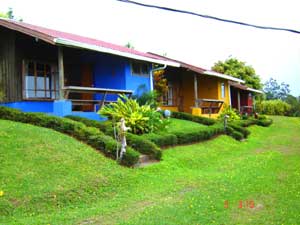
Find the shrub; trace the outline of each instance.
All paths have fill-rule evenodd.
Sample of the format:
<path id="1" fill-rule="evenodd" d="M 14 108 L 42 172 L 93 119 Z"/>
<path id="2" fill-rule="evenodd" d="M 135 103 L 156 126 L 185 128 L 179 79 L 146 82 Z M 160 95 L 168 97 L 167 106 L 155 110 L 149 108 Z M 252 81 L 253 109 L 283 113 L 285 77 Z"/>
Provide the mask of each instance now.
<path id="1" fill-rule="evenodd" d="M 86 125 L 86 126 L 93 127 L 100 129 L 102 132 L 106 133 L 107 130 L 111 129 L 112 125 L 112 122 L 108 120 L 106 121 L 101 121 L 101 122 L 94 120 L 89 119 L 78 116 L 77 116 L 67 115 L 69 116 L 65 116 L 65 118 L 68 118 L 72 120 L 80 122 Z"/>
<path id="2" fill-rule="evenodd" d="M 282 101 L 283 100 L 267 100 L 265 101 L 257 102 L 256 107 L 257 112 L 264 114 L 271 115 L 286 115 L 291 110 L 291 106 L 287 103 Z"/>
<path id="3" fill-rule="evenodd" d="M 157 130 L 164 129 L 166 125 L 161 116 L 159 112 L 157 112 L 148 105 L 140 106 L 137 101 L 133 99 L 129 99 L 126 95 L 120 95 L 116 103 L 112 103 L 103 107 L 99 112 L 101 114 L 108 117 L 113 118 L 117 121 L 120 121 L 121 118 L 124 118 L 127 126 L 131 128 L 131 132 L 135 134 L 140 134 L 152 132 Z"/>
<path id="4" fill-rule="evenodd" d="M 291 105 L 291 109 L 290 110 L 287 114 L 289 116 L 291 116 L 300 117 L 300 95 L 298 98 L 294 96 L 290 95 L 287 95 L 286 100 L 285 98 L 285 102 Z"/>
<path id="5" fill-rule="evenodd" d="M 149 133 L 151 134 L 146 134 L 142 136 L 154 143 L 158 146 L 162 147 L 173 146 L 178 144 L 177 137 L 176 135 L 172 134 L 165 133 L 163 134 Z"/>
<path id="6" fill-rule="evenodd" d="M 238 140 L 242 140 L 244 138 L 243 134 L 237 131 L 234 131 L 228 135 L 232 136 L 234 139 Z"/>
<path id="7" fill-rule="evenodd" d="M 145 138 L 142 136 L 140 136 L 130 133 L 127 132 L 126 135 L 127 144 L 133 148 L 137 151 L 141 153 L 146 154 L 153 158 L 157 159 L 161 159 L 162 153 L 160 149 L 153 143 L 149 140 Z M 84 118 L 76 116 L 67 116 L 67 118 L 84 123 L 87 127 L 88 126 L 100 129 L 102 131 L 107 135 L 114 137 L 113 125 L 111 121 L 100 122 L 98 121 L 91 120 Z"/>
<path id="8" fill-rule="evenodd" d="M 157 147 L 157 145 L 152 142 L 148 140 L 142 136 L 135 135 L 130 133 L 127 133 L 126 137 L 127 143 L 130 146 L 141 153 L 146 154 L 152 157 L 152 158 L 159 159 L 157 160 L 161 159 L 162 153 L 161 149 Z"/>
<path id="9" fill-rule="evenodd" d="M 229 116 L 228 121 L 239 120 L 240 120 L 240 118 L 239 114 L 236 109 L 231 108 L 231 107 L 227 105 L 225 106 L 224 107 L 222 111 L 219 115 L 218 118 L 222 120 L 223 120 L 225 115 Z"/>
<path id="10" fill-rule="evenodd" d="M 250 131 L 243 127 L 233 123 L 227 125 L 232 128 L 236 131 L 242 134 L 244 138 L 247 138 L 250 133 Z"/>
<path id="11" fill-rule="evenodd" d="M 212 125 L 216 123 L 216 120 L 209 118 L 197 116 L 188 113 L 180 112 L 172 112 L 171 117 L 179 119 L 192 121 L 198 123 L 206 125 Z"/>
<path id="12" fill-rule="evenodd" d="M 273 120 L 263 115 L 264 116 L 259 116 L 258 119 L 251 118 L 247 120 L 242 120 L 234 123 L 237 124 L 239 126 L 243 127 L 247 127 L 253 125 L 263 126 L 265 127 L 270 126 L 273 122 Z"/>
<path id="13" fill-rule="evenodd" d="M 199 131 L 180 131 L 169 133 L 163 133 L 155 134 L 155 133 L 143 135 L 145 137 L 158 145 L 158 146 L 163 147 L 171 146 L 179 144 L 187 144 L 209 139 L 215 135 L 218 134 L 224 133 L 224 129 L 222 124 L 216 124 L 214 125 L 209 127 L 203 130 Z"/>
<path id="14" fill-rule="evenodd" d="M 273 123 L 272 119 L 263 119 L 261 120 L 257 120 L 256 124 L 260 126 L 268 127 L 269 126 Z"/>
<path id="15" fill-rule="evenodd" d="M 155 91 L 151 91 L 149 92 L 145 92 L 140 96 L 138 96 L 134 97 L 136 98 L 138 103 L 140 104 L 138 105 L 149 105 L 151 108 L 156 109 L 157 109 L 158 105 L 158 101 L 157 100 L 159 96 L 159 94 Z"/>
<path id="16" fill-rule="evenodd" d="M 57 131 L 63 133 L 70 135 L 79 140 L 88 144 L 98 150 L 104 153 L 105 155 L 114 159 L 116 158 L 116 153 L 118 144 L 113 138 L 106 135 L 98 129 L 91 127 L 87 127 L 82 123 L 71 120 L 66 118 L 62 118 L 51 116 L 41 113 L 24 113 L 18 110 L 5 107 L 0 107 L 0 118 L 19 122 L 28 123 L 34 125 L 52 129 Z M 139 157 L 139 153 L 135 151 L 130 147 L 127 147 L 127 151 L 124 157 L 120 163 L 128 166 L 132 166 L 138 161 Z"/>

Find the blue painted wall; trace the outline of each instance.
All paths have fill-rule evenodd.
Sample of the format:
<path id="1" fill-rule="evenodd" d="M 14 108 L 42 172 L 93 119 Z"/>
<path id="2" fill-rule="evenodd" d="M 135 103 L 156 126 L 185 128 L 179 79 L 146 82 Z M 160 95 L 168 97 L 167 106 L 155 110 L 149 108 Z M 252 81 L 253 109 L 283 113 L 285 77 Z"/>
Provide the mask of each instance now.
<path id="1" fill-rule="evenodd" d="M 150 74 L 146 76 L 133 75 L 132 73 L 130 59 L 113 55 L 97 54 L 99 55 L 92 57 L 83 59 L 86 60 L 92 60 L 94 63 L 93 73 L 94 81 L 94 87 L 117 89 L 130 90 L 134 91 L 134 95 L 141 95 L 142 93 L 150 91 Z M 116 95 L 106 96 L 106 100 L 116 100 Z M 97 94 L 93 99 L 102 99 L 103 95 Z"/>
<path id="2" fill-rule="evenodd" d="M 19 102 L 5 103 L 1 104 L 1 105 L 9 107 L 18 109 L 24 112 L 35 112 L 52 113 L 53 111 L 53 102 L 51 101 L 21 101 L 23 102 Z"/>
<path id="3" fill-rule="evenodd" d="M 130 60 L 127 60 L 125 67 L 126 85 L 126 89 L 128 90 L 132 90 L 134 91 L 134 95 L 138 95 L 139 96 L 143 94 L 145 92 L 149 92 L 150 90 L 150 72 L 148 76 L 133 75 L 132 72 L 131 67 Z M 151 65 L 150 68 L 151 70 Z"/>
<path id="4" fill-rule="evenodd" d="M 91 55 L 83 58 L 83 61 L 89 62 L 94 65 L 93 70 L 93 81 L 94 87 L 102 88 L 119 89 L 126 89 L 125 82 L 125 73 L 126 59 L 121 57 L 105 54 L 97 54 L 95 55 Z M 108 100 L 116 100 L 118 96 L 114 95 L 107 95 L 106 98 Z M 95 94 L 93 99 L 102 99 L 103 94 Z"/>

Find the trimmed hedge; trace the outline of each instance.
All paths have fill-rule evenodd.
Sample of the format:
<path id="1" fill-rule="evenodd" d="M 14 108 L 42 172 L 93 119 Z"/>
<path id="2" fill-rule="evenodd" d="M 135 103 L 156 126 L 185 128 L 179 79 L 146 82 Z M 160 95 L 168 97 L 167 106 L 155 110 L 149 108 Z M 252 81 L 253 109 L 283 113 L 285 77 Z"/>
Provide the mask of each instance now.
<path id="1" fill-rule="evenodd" d="M 171 117 L 179 119 L 192 121 L 198 123 L 210 126 L 211 125 L 215 124 L 217 121 L 214 119 L 205 117 L 197 116 L 188 113 L 180 112 L 173 112 L 172 110 Z"/>
<path id="2" fill-rule="evenodd" d="M 240 140 L 244 139 L 244 138 L 243 134 L 239 132 L 234 130 L 233 132 L 229 134 L 229 135 L 235 139 L 240 141 Z"/>
<path id="3" fill-rule="evenodd" d="M 162 156 L 162 152 L 160 148 L 154 143 L 149 140 L 146 139 L 141 136 L 136 135 L 131 133 L 127 133 L 126 136 L 126 140 L 128 145 L 132 147 L 136 150 L 143 154 L 149 155 L 152 158 L 156 158 L 154 159 L 160 160 Z"/>
<path id="4" fill-rule="evenodd" d="M 66 118 L 83 123 L 84 124 L 89 127 L 94 127 L 99 129 L 103 132 L 106 133 L 106 131 L 109 127 L 113 126 L 112 125 L 111 121 L 107 120 L 108 121 L 101 121 L 101 122 L 94 120 L 89 119 L 78 116 L 69 115 L 64 117 Z"/>
<path id="5" fill-rule="evenodd" d="M 126 135 L 126 140 L 128 145 L 135 149 L 137 151 L 143 154 L 149 155 L 152 158 L 157 159 L 161 159 L 162 155 L 161 149 L 154 143 L 147 139 L 142 136 L 141 136 L 134 134 L 128 132 Z M 97 128 L 104 132 L 107 135 L 114 137 L 113 127 L 112 126 L 112 122 L 110 121 L 101 122 L 88 119 L 76 116 L 66 116 L 66 117 L 75 121 L 79 121 L 83 123 L 87 126 Z"/>
<path id="6" fill-rule="evenodd" d="M 174 146 L 178 144 L 177 136 L 173 134 L 163 133 L 158 134 L 156 133 L 152 133 L 148 134 L 145 134 L 141 136 L 143 137 L 154 143 L 158 146 L 161 147 Z"/>
<path id="7" fill-rule="evenodd" d="M 82 123 L 71 120 L 66 118 L 62 118 L 54 116 L 50 116 L 42 113 L 24 113 L 18 110 L 1 106 L 0 107 L 0 119 L 10 120 L 24 123 L 28 123 L 34 125 L 52 129 L 57 131 L 63 133 L 67 134 L 89 145 L 102 152 L 107 156 L 114 159 L 116 158 L 116 153 L 118 144 L 113 138 L 106 135 L 98 129 L 92 127 L 88 127 Z M 139 159 L 139 153 L 133 149 L 128 146 L 126 153 L 120 163 L 127 166 L 131 166 L 135 164 Z"/>
<path id="8" fill-rule="evenodd" d="M 228 125 L 229 126 L 235 130 L 235 131 L 241 133 L 245 139 L 246 138 L 247 138 L 251 132 L 245 128 L 233 123 Z"/>
<path id="9" fill-rule="evenodd" d="M 195 132 L 196 131 L 182 132 L 176 132 L 172 133 L 175 134 L 177 136 L 178 144 L 185 144 L 197 142 L 205 140 L 207 140 L 218 134 L 224 133 L 224 129 L 222 124 L 216 124 L 216 125 L 208 127 L 205 129 L 204 130 Z"/>
<path id="10" fill-rule="evenodd" d="M 211 138 L 215 135 L 224 133 L 224 129 L 222 124 L 216 124 L 214 125 L 206 128 L 201 131 L 192 131 L 184 132 L 180 131 L 171 133 L 147 134 L 142 136 L 146 138 L 157 144 L 158 146 L 163 147 L 172 146 L 180 144 L 188 144 L 197 142 L 210 139 Z"/>
<path id="11" fill-rule="evenodd" d="M 270 126 L 273 122 L 273 120 L 269 118 L 263 117 L 259 117 L 259 119 L 253 119 L 243 120 L 236 122 L 239 126 L 246 127 L 253 125 L 256 125 L 266 127 Z"/>
<path id="12" fill-rule="evenodd" d="M 250 133 L 250 131 L 245 128 L 251 125 L 257 125 L 266 127 L 271 125 L 273 121 L 272 120 L 265 117 L 266 116 L 261 116 L 257 119 L 255 119 L 251 118 L 246 120 L 233 121 L 229 123 L 227 128 L 226 129 L 226 133 L 231 136 L 237 140 L 242 140 L 243 138 L 247 138 Z"/>

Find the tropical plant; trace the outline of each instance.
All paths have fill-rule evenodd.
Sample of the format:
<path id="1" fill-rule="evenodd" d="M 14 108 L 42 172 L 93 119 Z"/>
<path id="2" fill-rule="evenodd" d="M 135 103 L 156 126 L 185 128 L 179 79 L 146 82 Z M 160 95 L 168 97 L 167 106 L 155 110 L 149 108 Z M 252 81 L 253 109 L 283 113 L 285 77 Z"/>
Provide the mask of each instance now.
<path id="1" fill-rule="evenodd" d="M 240 118 L 239 114 L 237 110 L 232 108 L 228 105 L 225 105 L 222 110 L 222 111 L 218 117 L 219 119 L 223 119 L 226 114 L 228 117 L 228 121 L 239 120 L 240 120 Z"/>
<path id="2" fill-rule="evenodd" d="M 124 95 L 119 95 L 117 102 L 112 103 L 103 107 L 99 112 L 102 115 L 107 116 L 112 119 L 119 122 L 121 118 L 124 118 L 127 126 L 131 128 L 130 132 L 137 134 L 147 133 L 152 132 L 156 130 L 161 129 L 166 127 L 168 121 L 163 121 L 161 114 L 150 107 L 150 105 L 144 105 L 140 106 L 136 99 L 131 99 Z"/>
<path id="3" fill-rule="evenodd" d="M 141 105 L 150 105 L 151 108 L 156 109 L 157 109 L 158 105 L 158 100 L 157 102 L 158 96 L 158 95 L 157 91 L 153 90 L 155 91 L 145 92 L 141 95 L 142 96 L 137 97 L 137 102 Z"/>

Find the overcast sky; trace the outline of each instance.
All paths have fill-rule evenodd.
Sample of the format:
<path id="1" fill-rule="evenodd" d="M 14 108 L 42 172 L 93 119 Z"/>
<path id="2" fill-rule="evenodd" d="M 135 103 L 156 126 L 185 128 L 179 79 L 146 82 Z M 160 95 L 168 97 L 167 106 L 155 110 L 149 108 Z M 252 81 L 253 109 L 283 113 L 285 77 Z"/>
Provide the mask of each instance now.
<path id="1" fill-rule="evenodd" d="M 224 60 L 230 57 L 235 57 L 254 67 L 264 82 L 272 77 L 279 81 L 289 83 L 293 95 L 300 95 L 300 35 L 281 31 L 275 31 L 263 30 L 215 21 L 198 17 L 154 9 L 145 8 L 112 0 L 97 0 L 74 1 L 52 0 L 0 0 L 0 11 L 5 12 L 9 6 L 13 8 L 15 16 L 21 18 L 26 22 L 95 38 L 117 44 L 124 45 L 129 41 L 138 50 L 155 52 L 161 54 L 167 53 L 167 56 L 182 60 L 209 69 L 217 60 Z M 136 0 L 136 1 L 186 10 L 218 17 L 262 25 L 274 26 L 300 30 L 300 22 L 299 3 L 295 0 L 242 0 L 183 0 Z"/>

